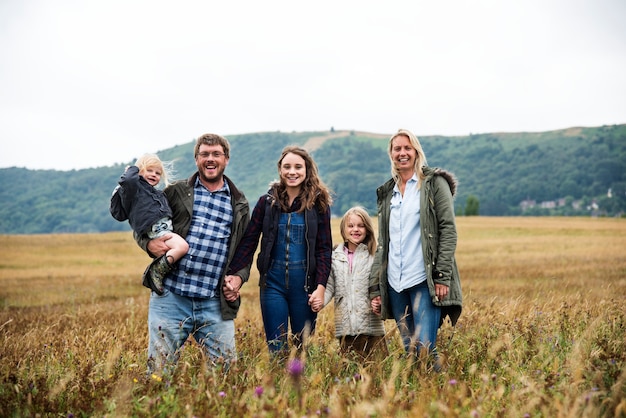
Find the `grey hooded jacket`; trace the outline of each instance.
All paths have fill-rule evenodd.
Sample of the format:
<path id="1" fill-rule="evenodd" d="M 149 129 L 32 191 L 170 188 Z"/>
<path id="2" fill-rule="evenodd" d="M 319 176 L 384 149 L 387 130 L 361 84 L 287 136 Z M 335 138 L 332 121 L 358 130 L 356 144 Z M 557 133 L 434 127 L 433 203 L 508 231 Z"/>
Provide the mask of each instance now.
<path id="1" fill-rule="evenodd" d="M 462 296 L 460 278 L 455 258 L 457 235 L 454 212 L 453 196 L 456 192 L 457 182 L 453 174 L 437 168 L 423 167 L 425 176 L 420 189 L 420 215 L 422 247 L 430 295 L 434 305 L 442 307 L 441 324 L 446 316 L 450 317 L 452 325 L 456 324 L 462 309 Z M 378 246 L 369 281 L 369 298 L 381 296 L 381 314 L 383 319 L 393 319 L 389 303 L 387 269 L 389 245 L 389 231 L 390 203 L 395 182 L 391 179 L 377 189 L 377 202 L 379 229 Z M 435 297 L 435 283 L 449 286 L 449 295 L 441 301 Z"/>

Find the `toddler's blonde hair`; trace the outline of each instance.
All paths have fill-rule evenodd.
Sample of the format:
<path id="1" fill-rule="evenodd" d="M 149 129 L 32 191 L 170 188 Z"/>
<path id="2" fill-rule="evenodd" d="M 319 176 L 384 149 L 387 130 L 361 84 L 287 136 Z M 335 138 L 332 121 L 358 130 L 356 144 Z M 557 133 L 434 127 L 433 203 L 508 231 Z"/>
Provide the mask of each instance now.
<path id="1" fill-rule="evenodd" d="M 146 153 L 137 159 L 135 164 L 139 169 L 140 172 L 148 168 L 153 167 L 160 169 L 161 173 L 161 182 L 166 186 L 170 184 L 173 180 L 174 173 L 173 166 L 173 162 L 163 161 L 155 154 Z"/>

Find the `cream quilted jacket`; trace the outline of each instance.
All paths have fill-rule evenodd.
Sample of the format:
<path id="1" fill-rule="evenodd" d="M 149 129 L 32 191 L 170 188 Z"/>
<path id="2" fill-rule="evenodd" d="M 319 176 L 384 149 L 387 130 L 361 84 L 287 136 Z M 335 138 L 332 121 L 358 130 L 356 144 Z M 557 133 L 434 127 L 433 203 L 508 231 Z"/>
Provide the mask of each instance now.
<path id="1" fill-rule="evenodd" d="M 366 245 L 360 244 L 356 249 L 353 260 L 353 272 L 349 271 L 348 258 L 344 251 L 344 243 L 337 245 L 332 254 L 331 272 L 327 284 L 325 292 L 325 305 L 327 305 L 334 296 L 335 306 L 335 331 L 336 337 L 361 335 L 380 336 L 385 335 L 384 324 L 380 317 L 372 312 L 368 292 L 370 272 L 374 257 L 368 253 Z"/>

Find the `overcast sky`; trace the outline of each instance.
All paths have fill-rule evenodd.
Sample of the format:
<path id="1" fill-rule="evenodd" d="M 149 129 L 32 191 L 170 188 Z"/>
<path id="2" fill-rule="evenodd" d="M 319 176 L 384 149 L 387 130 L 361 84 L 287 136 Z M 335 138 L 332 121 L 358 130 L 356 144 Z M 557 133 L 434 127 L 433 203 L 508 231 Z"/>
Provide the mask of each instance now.
<path id="1" fill-rule="evenodd" d="M 15 166 L 36 169 L 80 169 L 130 161 L 145 152 L 154 152 L 191 141 L 205 131 L 229 135 L 266 131 L 358 130 L 389 134 L 404 126 L 419 135 L 466 135 L 470 133 L 532 131 L 626 123 L 626 0 L 404 0 L 228 1 L 0 0 L 0 168 Z"/>

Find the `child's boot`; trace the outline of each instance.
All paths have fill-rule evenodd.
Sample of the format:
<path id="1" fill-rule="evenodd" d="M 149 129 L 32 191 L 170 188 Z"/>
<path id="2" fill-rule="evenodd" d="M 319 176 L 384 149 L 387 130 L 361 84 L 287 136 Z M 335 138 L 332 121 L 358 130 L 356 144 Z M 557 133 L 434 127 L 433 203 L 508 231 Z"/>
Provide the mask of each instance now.
<path id="1" fill-rule="evenodd" d="M 164 291 L 163 281 L 167 274 L 174 268 L 168 261 L 166 255 L 164 254 L 153 261 L 146 269 L 143 276 L 143 285 L 149 288 L 159 295 L 162 295 Z"/>

